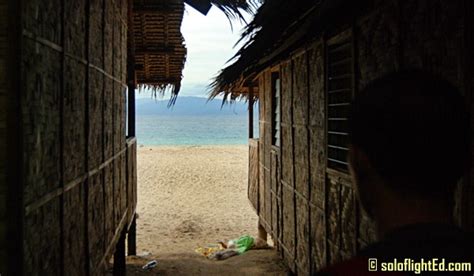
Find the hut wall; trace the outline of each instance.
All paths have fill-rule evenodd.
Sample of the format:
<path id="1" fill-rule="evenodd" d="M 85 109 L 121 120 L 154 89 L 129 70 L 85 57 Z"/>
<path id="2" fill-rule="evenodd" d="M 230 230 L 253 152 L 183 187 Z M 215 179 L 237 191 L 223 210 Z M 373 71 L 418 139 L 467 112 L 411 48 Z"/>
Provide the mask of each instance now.
<path id="1" fill-rule="evenodd" d="M 472 111 L 473 79 L 472 49 L 472 4 L 468 1 L 401 1 L 377 1 L 364 15 L 355 19 L 353 24 L 340 25 L 331 30 L 326 30 L 326 34 L 293 53 L 290 58 L 279 63 L 279 71 L 281 78 L 281 148 L 272 147 L 272 92 L 270 79 L 273 68 L 260 73 L 260 127 L 259 217 L 262 225 L 272 236 L 280 253 L 293 272 L 302 275 L 309 274 L 335 262 L 349 258 L 369 243 L 376 240 L 374 225 L 358 207 L 348 172 L 327 168 L 328 149 L 327 124 L 328 49 L 331 44 L 347 41 L 351 48 L 351 75 L 349 84 L 353 95 L 372 80 L 388 72 L 402 68 L 421 68 L 441 74 L 460 87 L 469 101 Z M 473 203 L 474 193 L 473 168 L 470 174 L 466 176 L 462 186 L 456 197 L 456 216 L 462 227 L 473 231 L 474 211 Z"/>
<path id="2" fill-rule="evenodd" d="M 103 274 L 109 258 L 113 253 L 120 234 L 130 224 L 136 205 L 136 156 L 135 140 L 125 140 L 125 109 L 127 45 L 128 0 L 33 0 L 24 2 L 21 12 L 22 30 L 22 54 L 21 63 L 22 79 L 21 96 L 23 162 L 21 166 L 23 187 L 24 223 L 23 259 L 25 275 L 78 275 Z"/>

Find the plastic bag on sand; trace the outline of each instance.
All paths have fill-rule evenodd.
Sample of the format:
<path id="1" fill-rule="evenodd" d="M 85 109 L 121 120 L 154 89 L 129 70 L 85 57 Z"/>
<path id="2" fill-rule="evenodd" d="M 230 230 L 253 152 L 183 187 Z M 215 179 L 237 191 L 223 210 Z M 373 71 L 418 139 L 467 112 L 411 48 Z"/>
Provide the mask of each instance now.
<path id="1" fill-rule="evenodd" d="M 204 247 L 200 247 L 196 249 L 195 248 L 195 252 L 206 257 L 208 257 L 212 254 L 223 250 L 222 246 L 218 245 L 210 245 L 212 246 Z"/>
<path id="2" fill-rule="evenodd" d="M 241 254 L 249 250 L 253 247 L 254 243 L 254 238 L 248 235 L 243 235 L 245 236 L 242 236 L 236 240 L 233 240 L 229 242 L 229 245 L 232 244 L 229 248 L 235 248 L 238 253 Z"/>
<path id="3" fill-rule="evenodd" d="M 209 259 L 218 260 L 224 260 L 233 256 L 239 255 L 239 251 L 238 253 L 237 250 L 233 249 L 224 249 L 226 250 L 219 251 L 212 254 L 208 257 Z"/>
<path id="4" fill-rule="evenodd" d="M 224 260 L 233 256 L 242 254 L 249 250 L 253 247 L 255 243 L 255 239 L 248 235 L 244 235 L 235 240 L 231 240 L 226 244 L 222 242 L 218 245 L 214 245 L 206 247 L 199 247 L 194 251 L 210 259 L 219 260 Z"/>

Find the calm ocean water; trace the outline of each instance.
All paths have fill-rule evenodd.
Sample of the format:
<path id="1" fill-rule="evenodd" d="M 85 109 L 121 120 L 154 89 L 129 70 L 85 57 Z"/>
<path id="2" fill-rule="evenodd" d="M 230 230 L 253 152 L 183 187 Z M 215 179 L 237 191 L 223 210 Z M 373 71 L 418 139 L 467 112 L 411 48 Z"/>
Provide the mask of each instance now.
<path id="1" fill-rule="evenodd" d="M 147 115 L 137 114 L 136 121 L 136 127 L 138 144 L 151 146 L 162 145 L 244 145 L 248 143 L 248 116 L 220 115 L 182 116 L 160 115 Z M 254 132 L 258 133 L 257 125 Z"/>

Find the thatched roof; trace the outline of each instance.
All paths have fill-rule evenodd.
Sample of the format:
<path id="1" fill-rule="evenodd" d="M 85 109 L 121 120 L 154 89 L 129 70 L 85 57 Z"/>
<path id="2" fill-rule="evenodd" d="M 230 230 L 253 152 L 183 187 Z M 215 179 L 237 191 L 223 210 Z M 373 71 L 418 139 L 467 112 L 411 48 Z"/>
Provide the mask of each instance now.
<path id="1" fill-rule="evenodd" d="M 176 0 L 134 0 L 133 4 L 133 28 L 134 54 L 136 78 L 137 84 L 141 87 L 146 87 L 151 89 L 155 93 L 163 93 L 168 90 L 171 91 L 172 98 L 171 102 L 174 102 L 180 90 L 182 77 L 182 72 L 184 68 L 187 53 L 183 37 L 180 30 L 184 12 L 184 2 L 206 14 L 211 7 L 211 3 L 225 13 L 229 19 L 243 19 L 243 12 L 253 12 L 257 3 L 253 0 L 215 0 L 211 1 L 207 0 Z"/>
<path id="2" fill-rule="evenodd" d="M 346 0 L 300 0 L 297 5 L 293 1 L 279 0 L 267 0 L 258 10 L 253 20 L 246 28 L 242 36 L 241 40 L 249 39 L 231 60 L 235 61 L 220 72 L 211 85 L 210 99 L 223 94 L 225 101 L 246 98 L 248 94 L 242 93 L 242 89 L 248 81 L 260 72 L 277 61 L 286 58 L 292 51 L 309 43 L 329 25 L 337 20 L 351 20 L 351 15 L 364 7 L 359 1 Z M 358 6 L 353 2 L 358 2 Z M 345 5 L 344 9 L 340 8 Z"/>
<path id="3" fill-rule="evenodd" d="M 135 64 L 136 80 L 139 85 L 148 87 L 155 91 L 163 92 L 169 88 L 174 96 L 179 92 L 183 69 L 186 57 L 186 49 L 184 45 L 184 39 L 180 31 L 184 10 L 184 3 L 179 0 L 135 0 L 133 8 L 133 33 L 134 31 Z"/>

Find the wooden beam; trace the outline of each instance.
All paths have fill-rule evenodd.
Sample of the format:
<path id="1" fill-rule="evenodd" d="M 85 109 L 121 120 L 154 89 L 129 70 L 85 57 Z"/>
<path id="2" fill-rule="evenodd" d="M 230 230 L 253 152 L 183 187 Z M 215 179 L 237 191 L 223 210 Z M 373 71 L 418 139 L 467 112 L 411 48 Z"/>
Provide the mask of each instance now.
<path id="1" fill-rule="evenodd" d="M 133 6 L 133 0 L 129 0 L 128 3 L 128 47 L 127 74 L 128 96 L 128 137 L 135 137 L 136 133 L 136 127 L 135 104 L 135 91 L 136 85 L 135 62 L 135 53 L 136 55 L 135 42 L 133 32 L 133 12 L 132 14 Z"/>
<path id="2" fill-rule="evenodd" d="M 117 243 L 114 255 L 113 274 L 115 276 L 125 276 L 126 274 L 126 261 L 125 248 L 126 228 L 124 227 L 121 233 L 121 235 Z"/>
<path id="3" fill-rule="evenodd" d="M 254 137 L 254 111 L 253 107 L 254 103 L 253 98 L 253 86 L 249 88 L 249 139 L 255 138 Z"/>
<path id="4" fill-rule="evenodd" d="M 128 256 L 131 256 L 136 255 L 136 213 L 133 217 L 132 222 L 128 231 L 127 239 L 128 249 Z"/>
<path id="5" fill-rule="evenodd" d="M 127 137 L 135 137 L 136 135 L 136 121 L 135 94 L 135 84 L 133 83 L 134 84 L 129 84 L 128 89 L 128 132 Z"/>
<path id="6" fill-rule="evenodd" d="M 171 84 L 175 83 L 180 82 L 180 79 L 176 78 L 160 78 L 156 79 L 147 79 L 140 82 L 140 84 L 151 84 L 149 85 L 158 84 Z"/>
<path id="7" fill-rule="evenodd" d="M 154 54 L 172 54 L 178 51 L 179 48 L 175 46 L 163 46 L 165 45 L 161 46 L 149 47 L 138 48 L 134 50 L 135 55 Z"/>

